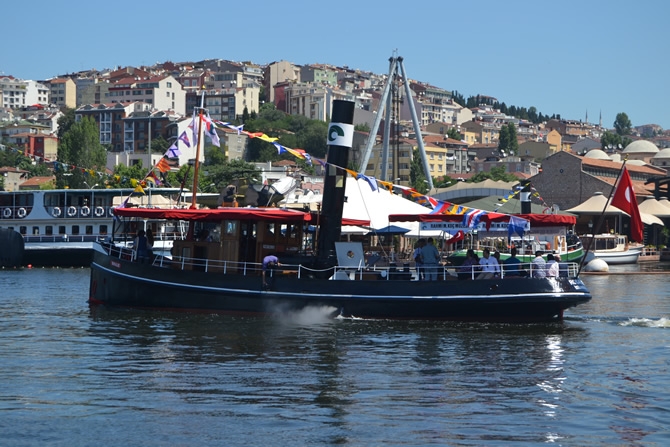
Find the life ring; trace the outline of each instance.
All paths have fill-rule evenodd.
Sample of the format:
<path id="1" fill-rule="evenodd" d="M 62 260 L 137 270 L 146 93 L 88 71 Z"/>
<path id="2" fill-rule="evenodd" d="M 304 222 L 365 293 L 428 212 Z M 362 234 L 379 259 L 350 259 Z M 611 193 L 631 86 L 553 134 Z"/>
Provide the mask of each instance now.
<path id="1" fill-rule="evenodd" d="M 73 206 L 70 206 L 67 211 L 67 215 L 70 217 L 74 217 L 77 213 L 77 209 Z"/>
<path id="2" fill-rule="evenodd" d="M 62 212 L 61 213 L 61 209 L 58 207 L 54 207 L 52 211 L 53 218 L 54 217 L 60 217 Z"/>
<path id="3" fill-rule="evenodd" d="M 88 206 L 84 206 L 80 208 L 80 213 L 82 217 L 88 217 L 90 213 L 90 209 Z"/>
<path id="4" fill-rule="evenodd" d="M 22 207 L 17 210 L 17 217 L 22 218 L 24 218 L 25 217 L 27 213 L 25 208 Z"/>
<path id="5" fill-rule="evenodd" d="M 103 207 L 99 206 L 95 208 L 95 216 L 98 217 L 102 217 L 105 213 L 105 211 Z"/>
<path id="6" fill-rule="evenodd" d="M 12 212 L 11 208 L 7 207 L 3 210 L 3 216 L 6 218 L 10 218 L 12 216 Z"/>

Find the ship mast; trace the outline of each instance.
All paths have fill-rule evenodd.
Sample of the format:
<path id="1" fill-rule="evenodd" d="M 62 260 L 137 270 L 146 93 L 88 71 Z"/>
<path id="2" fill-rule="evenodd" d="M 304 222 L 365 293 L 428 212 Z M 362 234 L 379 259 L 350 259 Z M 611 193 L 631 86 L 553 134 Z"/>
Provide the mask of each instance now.
<path id="1" fill-rule="evenodd" d="M 382 146 L 382 165 L 380 179 L 394 183 L 397 181 L 395 176 L 398 171 L 397 165 L 399 156 L 397 152 L 399 145 L 399 102 L 398 91 L 400 87 L 397 83 L 401 82 L 404 86 L 404 91 L 411 117 L 421 159 L 429 190 L 433 189 L 433 183 L 426 155 L 421 131 L 408 79 L 406 73 L 402 57 L 397 56 L 395 51 L 394 56 L 389 59 L 389 72 L 381 97 L 376 117 L 367 142 L 359 168 L 359 172 L 365 172 L 369 161 L 383 115 L 386 109 L 384 135 Z M 396 150 L 394 168 L 390 178 L 388 171 L 389 145 L 391 126 L 391 112 L 395 106 L 396 132 Z M 393 87 L 393 95 L 389 94 Z"/>

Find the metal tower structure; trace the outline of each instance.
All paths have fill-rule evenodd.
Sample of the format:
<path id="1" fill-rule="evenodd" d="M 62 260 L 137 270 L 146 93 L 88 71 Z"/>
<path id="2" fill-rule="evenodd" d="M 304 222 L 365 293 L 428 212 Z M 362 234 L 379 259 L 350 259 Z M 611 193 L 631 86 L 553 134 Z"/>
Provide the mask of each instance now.
<path id="1" fill-rule="evenodd" d="M 402 57 L 395 55 L 389 59 L 390 64 L 388 77 L 384 86 L 377 115 L 370 133 L 359 168 L 359 172 L 365 172 L 374 146 L 382 117 L 384 114 L 385 125 L 382 146 L 382 157 L 381 180 L 395 182 L 397 177 L 389 178 L 388 166 L 390 134 L 392 125 L 392 114 L 394 103 L 396 107 L 395 111 L 396 129 L 395 142 L 399 143 L 399 103 L 398 94 L 401 83 L 404 87 L 405 97 L 407 101 L 425 174 L 429 190 L 433 189 L 433 183 L 423 143 L 422 135 Z M 394 161 L 394 169 L 398 170 L 397 157 Z M 396 150 L 394 156 L 398 155 Z"/>

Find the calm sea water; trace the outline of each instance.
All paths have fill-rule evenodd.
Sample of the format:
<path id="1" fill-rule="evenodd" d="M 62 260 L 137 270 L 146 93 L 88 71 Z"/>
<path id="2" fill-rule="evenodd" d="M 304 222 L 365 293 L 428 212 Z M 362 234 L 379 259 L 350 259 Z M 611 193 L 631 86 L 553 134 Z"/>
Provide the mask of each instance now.
<path id="1" fill-rule="evenodd" d="M 595 297 L 592 302 L 567 312 L 564 323 L 533 325 L 506 325 L 344 320 L 326 321 L 316 312 L 284 320 L 102 309 L 91 310 L 86 304 L 89 269 L 0 270 L 0 446 L 73 446 L 338 445 L 463 446 L 482 445 L 663 446 L 670 442 L 670 274 L 588 276 L 584 278 Z"/>

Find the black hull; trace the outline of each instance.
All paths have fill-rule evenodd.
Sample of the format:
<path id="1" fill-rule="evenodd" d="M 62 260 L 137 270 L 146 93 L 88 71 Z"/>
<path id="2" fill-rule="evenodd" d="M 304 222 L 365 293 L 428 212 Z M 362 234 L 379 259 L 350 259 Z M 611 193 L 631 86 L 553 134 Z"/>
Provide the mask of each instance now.
<path id="1" fill-rule="evenodd" d="M 32 249 L 24 251 L 22 262 L 22 266 L 43 267 L 87 267 L 91 264 L 93 257 L 93 248 L 64 248 L 54 249 L 46 248 L 44 249 Z"/>
<path id="2" fill-rule="evenodd" d="M 91 268 L 90 303 L 126 307 L 187 311 L 202 311 L 235 314 L 270 314 L 300 311 L 309 307 L 324 308 L 337 315 L 365 318 L 473 321 L 544 322 L 561 320 L 564 310 L 590 300 L 591 296 L 581 280 L 564 278 L 546 279 L 515 278 L 468 281 L 424 282 L 402 280 L 336 281 L 292 277 L 278 274 L 271 290 L 263 290 L 260 276 L 175 270 L 122 260 L 96 251 Z"/>

